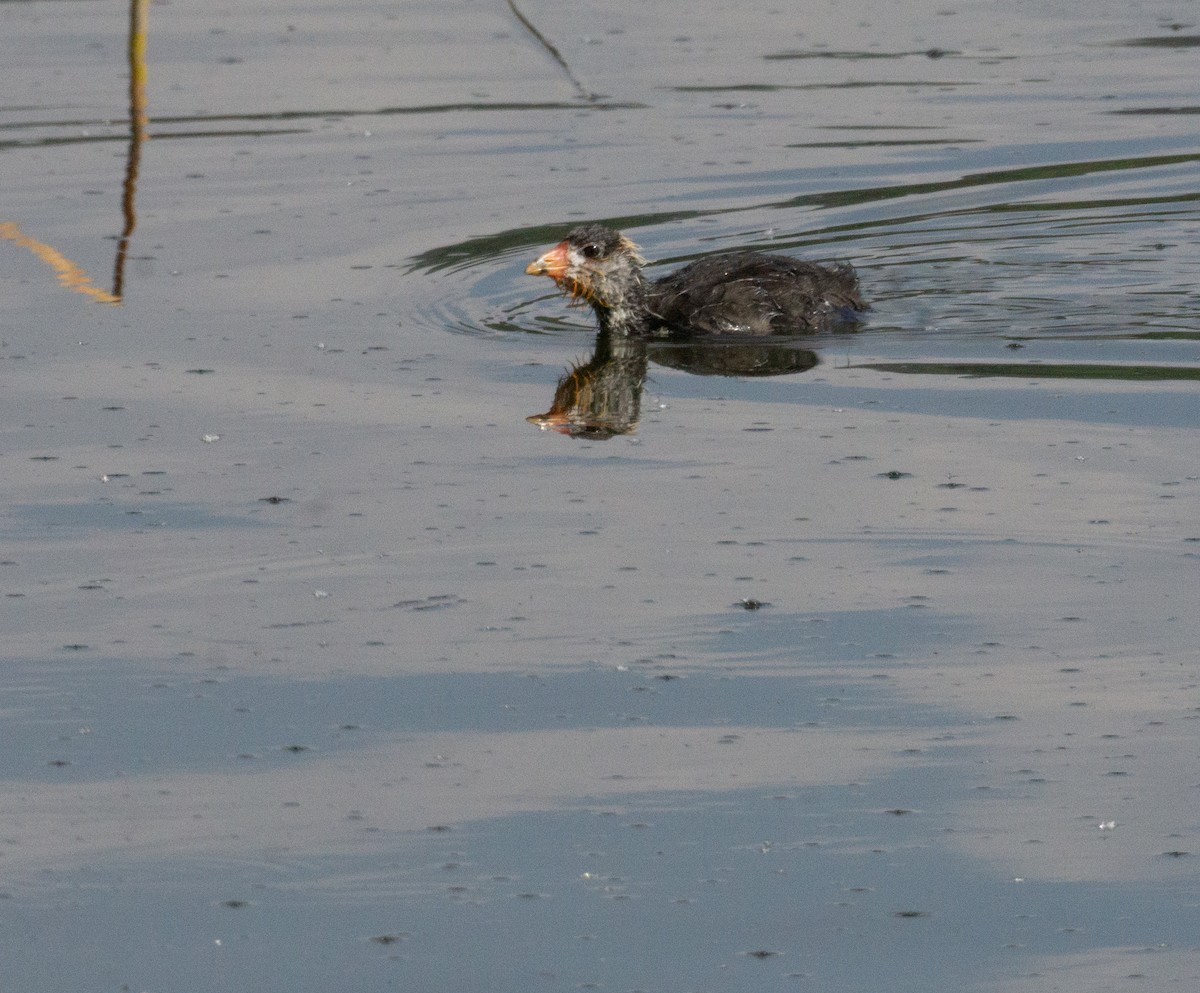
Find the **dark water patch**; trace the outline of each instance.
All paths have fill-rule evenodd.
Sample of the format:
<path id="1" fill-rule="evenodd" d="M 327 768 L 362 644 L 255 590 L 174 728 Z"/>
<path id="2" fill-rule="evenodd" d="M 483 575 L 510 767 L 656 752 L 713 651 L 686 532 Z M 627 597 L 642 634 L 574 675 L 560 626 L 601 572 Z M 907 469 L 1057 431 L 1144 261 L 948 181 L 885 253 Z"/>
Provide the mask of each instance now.
<path id="1" fill-rule="evenodd" d="M 1117 390 L 1115 381 L 1108 391 L 1089 392 L 1081 389 L 1064 394 L 1062 386 L 1039 385 L 1032 369 L 1025 382 L 1007 388 L 991 384 L 986 389 L 944 388 L 944 382 L 915 392 L 912 382 L 876 383 L 866 395 L 860 387 L 833 374 L 821 378 L 721 380 L 721 392 L 724 397 L 778 405 L 778 411 L 790 411 L 793 418 L 802 417 L 796 405 L 826 405 L 850 411 L 909 410 L 940 416 L 949 416 L 1002 423 L 1029 420 L 1168 427 L 1195 427 L 1197 402 L 1192 392 L 1177 388 L 1154 389 L 1151 381 L 1129 382 L 1126 388 Z M 678 375 L 659 387 L 675 399 L 711 400 L 713 384 L 709 379 Z M 965 381 L 970 373 L 957 372 L 950 374 Z M 997 383 L 1012 382 L 1010 377 L 995 377 Z M 1055 383 L 1066 383 L 1070 380 L 1049 380 Z M 659 373 L 660 380 L 669 373 Z"/>
<path id="2" fill-rule="evenodd" d="M 818 59 L 845 60 L 851 61 L 866 60 L 892 60 L 919 57 L 933 59 L 961 55 L 961 52 L 936 48 L 892 52 L 874 51 L 833 50 L 816 48 L 810 49 L 779 52 L 763 55 L 765 61 L 784 61 Z"/>
<path id="3" fill-rule="evenodd" d="M 972 639 L 970 620 L 957 617 L 921 616 L 903 607 L 811 613 L 792 611 L 777 596 L 771 611 L 754 612 L 747 616 L 697 618 L 695 633 L 675 635 L 702 656 L 716 655 L 732 664 L 745 663 L 767 666 L 772 672 L 802 674 L 809 665 L 848 664 L 852 674 L 857 663 L 862 663 L 861 676 L 891 665 L 901 665 L 904 658 L 925 655 L 938 640 L 961 642 Z M 911 554 L 931 549 L 918 541 L 905 545 Z M 971 554 L 965 544 L 958 549 L 965 562 Z M 885 665 L 880 658 L 893 659 Z"/>
<path id="4" fill-rule="evenodd" d="M 1200 47 L 1200 35 L 1175 34 L 1166 36 L 1150 36 L 1119 40 L 1107 43 L 1113 47 L 1129 47 L 1152 48 L 1181 49 Z"/>
<path id="5" fill-rule="evenodd" d="M 1106 173 L 1158 168 L 1200 162 L 1200 152 L 1078 161 L 1062 161 L 1014 168 L 985 170 L 946 180 L 838 191 L 796 198 L 773 206 L 799 206 L 811 204 L 829 207 L 879 201 L 899 197 L 917 196 L 976 187 L 1063 180 Z M 1183 201 L 1190 202 L 1200 199 L 1200 193 L 1181 194 Z M 1026 209 L 1039 209 L 1040 204 L 1028 204 Z M 1005 204 L 1010 209 L 1017 205 Z"/>
<path id="6" fill-rule="evenodd" d="M 159 140 L 190 138 L 208 139 L 283 136 L 309 133 L 301 129 L 230 129 L 223 130 L 159 132 L 146 136 Z M 0 151 L 22 148 L 52 148 L 61 146 L 119 142 L 124 144 L 129 142 L 128 134 L 117 133 L 105 135 L 91 135 L 64 137 L 44 137 L 15 141 L 0 142 Z"/>
<path id="7" fill-rule="evenodd" d="M 766 93 L 796 91 L 805 92 L 901 88 L 923 88 L 950 89 L 971 87 L 978 84 L 969 81 L 935 80 L 844 80 L 818 83 L 778 84 L 744 83 L 740 84 L 684 85 L 669 87 L 670 91 L 683 93 L 756 92 Z"/>
<path id="8" fill-rule="evenodd" d="M 1184 105 L 1180 106 L 1171 106 L 1124 108 L 1105 112 L 1112 115 L 1134 115 L 1155 116 L 1188 115 L 1200 114 L 1200 106 L 1192 105 Z"/>
<path id="9" fill-rule="evenodd" d="M 202 127 L 198 125 L 217 123 L 311 122 L 315 125 L 357 118 L 383 119 L 419 115 L 453 115 L 480 112 L 543 113 L 566 110 L 578 112 L 616 110 L 628 111 L 645 109 L 646 105 L 633 102 L 598 101 L 583 103 L 557 102 L 474 102 L 360 109 L 299 110 L 227 114 L 165 115 L 149 118 L 147 137 L 155 140 L 289 137 L 314 133 L 313 127 Z M 128 142 L 130 122 L 118 119 L 15 122 L 0 123 L 0 130 L 42 132 L 61 129 L 100 129 L 104 132 L 63 135 L 41 133 L 0 143 L 0 151 L 33 148 L 53 148 L 65 146 Z"/>
<path id="10" fill-rule="evenodd" d="M 791 143 L 783 146 L 789 148 L 808 148 L 812 149 L 833 148 L 855 149 L 860 148 L 898 148 L 927 146 L 940 147 L 954 146 L 966 144 L 981 143 L 985 139 L 971 138 L 945 138 L 941 139 L 887 139 L 833 142 L 832 141 Z"/>
<path id="11" fill-rule="evenodd" d="M 11 779 L 60 781 L 63 767 L 49 769 L 50 760 L 67 764 L 74 781 L 96 780 L 133 772 L 163 774 L 171 771 L 231 769 L 248 761 L 266 767 L 369 745 L 381 736 L 462 732 L 495 733 L 628 727 L 631 722 L 659 727 L 749 727 L 787 730 L 815 724 L 848 728 L 941 726 L 949 719 L 945 713 L 892 700 L 883 687 L 804 673 L 804 660 L 817 653 L 862 658 L 861 651 L 832 643 L 860 622 L 832 616 L 815 643 L 794 616 L 790 623 L 766 624 L 762 631 L 726 634 L 711 644 L 726 651 L 742 645 L 745 658 L 792 655 L 779 674 L 738 676 L 735 670 L 707 671 L 703 658 L 631 658 L 623 668 L 541 673 L 464 673 L 337 677 L 318 681 L 288 681 L 220 672 L 217 679 L 163 670 L 152 680 L 123 660 L 88 655 L 86 661 L 8 663 L 8 682 L 0 697 L 6 716 L 6 748 L 0 752 L 0 776 Z M 784 646 L 783 631 L 804 636 L 795 646 Z M 765 622 L 767 611 L 756 611 L 753 623 Z M 864 664 L 876 672 L 883 663 L 877 659 Z M 899 638 L 887 638 L 890 647 L 901 649 Z M 833 716 L 826 702 L 836 699 L 838 706 Z M 745 613 L 744 603 L 730 608 Z"/>
<path id="12" fill-rule="evenodd" d="M 45 504 L 19 504 L 8 507 L 6 516 L 11 523 L 4 530 L 8 540 L 43 540 L 45 530 L 51 529 L 58 535 L 75 532 L 112 530 L 121 531 L 139 530 L 152 526 L 191 531 L 233 529 L 264 526 L 265 522 L 248 516 L 243 517 L 222 513 L 202 504 L 158 500 L 134 503 L 119 499 Z M 118 473 L 109 477 L 118 479 Z"/>
<path id="13" fill-rule="evenodd" d="M 154 125 L 192 125 L 225 122 L 245 123 L 254 122 L 328 121 L 362 117 L 384 117 L 506 111 L 538 113 L 559 110 L 643 110 L 647 106 L 641 103 L 604 101 L 593 103 L 551 101 L 529 102 L 482 102 L 423 104 L 373 108 L 340 108 L 281 110 L 274 111 L 175 115 L 162 114 L 149 117 L 147 122 Z M 119 128 L 127 132 L 118 136 L 127 141 L 130 120 L 119 118 L 80 118 L 60 120 L 12 121 L 0 123 L 0 130 L 31 130 L 51 128 Z"/>
<path id="14" fill-rule="evenodd" d="M 1022 341 L 1038 340 L 1045 342 L 1057 340 L 1080 341 L 1168 341 L 1200 342 L 1200 330 L 1173 330 L 1131 331 L 1116 333 L 1109 332 L 1101 334 L 1089 335 L 1085 333 L 1074 334 L 1067 336 L 1057 336 L 1053 334 L 1038 335 L 1036 339 L 1014 338 L 1013 344 L 1018 344 Z"/>
<path id="15" fill-rule="evenodd" d="M 865 363 L 854 367 L 894 373 L 969 377 L 976 378 L 1008 377 L 1028 380 L 1049 379 L 1108 380 L 1136 382 L 1149 381 L 1200 380 L 1200 368 L 1185 368 L 1170 366 L 1105 365 L 1088 363 L 1066 364 L 1045 363 L 921 362 L 898 362 L 894 363 Z"/>

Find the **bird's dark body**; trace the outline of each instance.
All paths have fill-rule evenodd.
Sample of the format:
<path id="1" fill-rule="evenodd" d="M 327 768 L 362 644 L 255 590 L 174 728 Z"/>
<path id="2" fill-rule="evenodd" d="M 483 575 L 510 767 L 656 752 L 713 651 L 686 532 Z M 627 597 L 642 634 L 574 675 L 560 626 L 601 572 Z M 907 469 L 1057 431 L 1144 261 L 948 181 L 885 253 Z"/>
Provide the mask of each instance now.
<path id="1" fill-rule="evenodd" d="M 702 258 L 647 286 L 647 308 L 662 330 L 694 335 L 768 335 L 811 332 L 844 320 L 865 308 L 853 269 L 844 265 L 827 266 L 777 255 L 746 252 Z"/>

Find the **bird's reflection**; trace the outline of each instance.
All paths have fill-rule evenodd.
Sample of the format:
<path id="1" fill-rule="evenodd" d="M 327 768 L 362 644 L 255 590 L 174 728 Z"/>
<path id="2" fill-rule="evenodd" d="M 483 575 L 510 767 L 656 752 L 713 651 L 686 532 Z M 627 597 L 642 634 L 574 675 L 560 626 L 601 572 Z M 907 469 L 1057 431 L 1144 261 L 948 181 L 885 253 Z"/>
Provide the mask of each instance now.
<path id="1" fill-rule="evenodd" d="M 598 332 L 595 351 L 591 359 L 574 367 L 559 380 L 550 410 L 526 418 L 533 424 L 578 438 L 603 439 L 631 433 L 638 428 L 642 393 L 650 362 L 695 374 L 740 377 L 767 377 L 802 372 L 818 365 L 818 353 L 778 338 L 768 342 L 727 340 L 688 341 L 652 340 L 617 334 L 605 329 Z"/>
<path id="2" fill-rule="evenodd" d="M 641 398 L 648 367 L 648 353 L 646 341 L 602 330 L 597 336 L 595 352 L 589 361 L 575 366 L 559 380 L 550 411 L 527 418 L 531 423 L 575 437 L 605 439 L 634 431 L 639 423 Z"/>
<path id="3" fill-rule="evenodd" d="M 803 372 L 816 366 L 820 360 L 816 351 L 801 347 L 786 339 L 773 339 L 769 341 L 732 341 L 719 339 L 700 342 L 670 341 L 650 342 L 649 357 L 654 363 L 699 375 L 739 377 L 768 377 Z"/>

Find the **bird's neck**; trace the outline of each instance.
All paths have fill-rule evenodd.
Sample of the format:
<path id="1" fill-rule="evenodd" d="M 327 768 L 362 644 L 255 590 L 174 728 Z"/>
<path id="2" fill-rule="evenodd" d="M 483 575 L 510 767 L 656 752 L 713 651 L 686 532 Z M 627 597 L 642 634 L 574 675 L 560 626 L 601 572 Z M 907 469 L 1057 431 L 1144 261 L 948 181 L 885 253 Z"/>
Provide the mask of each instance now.
<path id="1" fill-rule="evenodd" d="M 647 303 L 647 288 L 645 280 L 640 271 L 633 270 L 617 283 L 610 281 L 604 288 L 604 302 L 594 301 L 594 307 L 602 330 L 614 335 L 645 335 L 648 330 L 649 309 Z"/>

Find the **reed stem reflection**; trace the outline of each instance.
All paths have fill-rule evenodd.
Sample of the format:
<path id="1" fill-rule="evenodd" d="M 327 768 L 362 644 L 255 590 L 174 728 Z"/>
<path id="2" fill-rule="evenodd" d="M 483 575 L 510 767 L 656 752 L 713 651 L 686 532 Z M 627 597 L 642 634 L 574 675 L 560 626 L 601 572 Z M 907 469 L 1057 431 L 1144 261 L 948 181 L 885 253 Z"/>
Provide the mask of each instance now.
<path id="1" fill-rule="evenodd" d="M 129 37 L 128 41 L 130 126 L 131 131 L 122 196 L 122 207 L 124 226 L 118 244 L 114 269 L 112 295 L 120 300 L 123 296 L 125 269 L 131 237 L 136 227 L 136 190 L 141 154 L 141 147 L 147 136 L 146 89 L 147 76 L 146 45 L 147 0 L 130 0 Z"/>
<path id="2" fill-rule="evenodd" d="M 146 88 L 147 75 L 146 54 L 146 16 L 148 0 L 130 0 L 129 36 L 128 42 L 130 125 L 131 130 L 122 195 L 122 210 L 124 222 L 116 253 L 112 292 L 107 291 L 95 285 L 83 268 L 52 246 L 28 235 L 13 221 L 0 222 L 0 237 L 30 251 L 55 272 L 59 285 L 69 290 L 89 296 L 97 302 L 119 304 L 123 300 L 125 269 L 131 238 L 136 226 L 136 190 L 142 144 L 147 137 Z"/>

